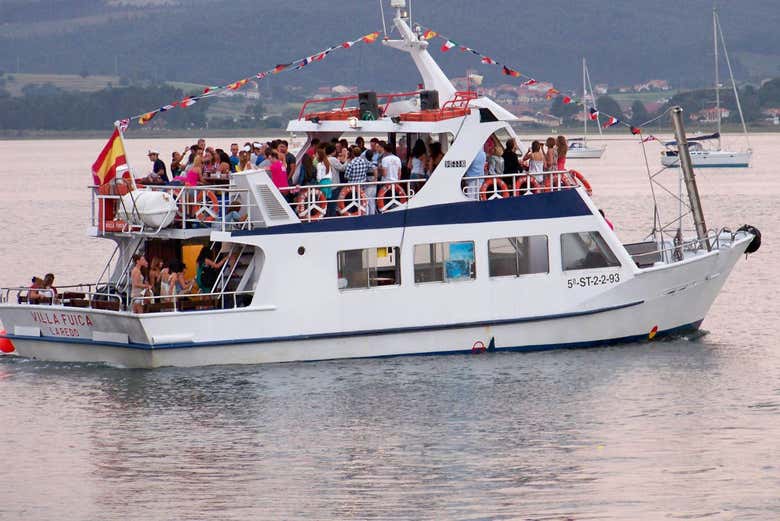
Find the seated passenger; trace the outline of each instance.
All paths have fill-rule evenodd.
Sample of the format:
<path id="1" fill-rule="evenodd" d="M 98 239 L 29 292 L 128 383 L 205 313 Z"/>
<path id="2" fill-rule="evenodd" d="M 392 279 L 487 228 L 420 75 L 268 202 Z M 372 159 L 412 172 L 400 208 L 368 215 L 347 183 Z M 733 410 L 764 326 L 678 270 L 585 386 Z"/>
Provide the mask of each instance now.
<path id="1" fill-rule="evenodd" d="M 245 148 L 239 152 L 239 161 L 235 168 L 235 172 L 241 172 L 254 169 L 254 164 L 251 163 L 250 156 L 250 152 Z"/>
<path id="2" fill-rule="evenodd" d="M 54 286 L 54 282 L 55 276 L 51 273 L 47 273 L 43 280 L 43 289 L 40 289 L 38 292 L 40 296 L 40 302 L 44 304 L 55 304 L 57 297 L 57 290 Z"/>
<path id="3" fill-rule="evenodd" d="M 151 148 L 148 152 L 149 160 L 153 163 L 152 172 L 145 177 L 137 180 L 139 182 L 143 184 L 148 184 L 159 185 L 168 184 L 169 180 L 164 162 L 159 159 L 159 152 Z"/>
<path id="4" fill-rule="evenodd" d="M 34 275 L 32 278 L 32 283 L 29 289 L 27 296 L 28 303 L 33 304 L 40 304 L 41 296 L 38 290 L 43 289 L 44 287 L 44 280 Z"/>
<path id="5" fill-rule="evenodd" d="M 171 177 L 175 177 L 180 175 L 183 170 L 184 165 L 182 164 L 183 158 L 182 154 L 177 151 L 172 152 L 172 157 L 171 161 L 170 170 Z"/>
<path id="6" fill-rule="evenodd" d="M 215 174 L 217 170 L 217 164 L 215 156 L 215 152 L 209 151 L 211 150 L 206 150 L 203 155 L 202 166 L 202 175 L 207 177 L 211 176 Z"/>

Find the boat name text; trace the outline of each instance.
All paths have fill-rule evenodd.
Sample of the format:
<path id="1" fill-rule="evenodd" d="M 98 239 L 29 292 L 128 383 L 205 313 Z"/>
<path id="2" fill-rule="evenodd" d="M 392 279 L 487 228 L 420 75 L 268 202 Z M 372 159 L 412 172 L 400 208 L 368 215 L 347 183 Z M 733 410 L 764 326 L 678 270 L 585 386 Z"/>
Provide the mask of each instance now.
<path id="1" fill-rule="evenodd" d="M 42 325 L 47 327 L 43 329 L 45 335 L 47 331 L 50 336 L 71 337 L 81 337 L 82 333 L 81 329 L 91 327 L 95 324 L 88 314 L 78 313 L 62 313 L 43 311 L 32 311 L 31 315 L 34 323 Z"/>

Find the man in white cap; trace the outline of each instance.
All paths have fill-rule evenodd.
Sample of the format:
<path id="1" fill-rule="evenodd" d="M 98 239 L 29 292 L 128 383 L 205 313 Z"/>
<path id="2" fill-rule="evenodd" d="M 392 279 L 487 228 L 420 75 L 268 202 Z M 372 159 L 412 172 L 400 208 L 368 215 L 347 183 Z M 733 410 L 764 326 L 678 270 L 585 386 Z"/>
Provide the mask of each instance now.
<path id="1" fill-rule="evenodd" d="M 143 184 L 159 184 L 157 185 L 167 184 L 170 182 L 167 174 L 165 163 L 159 158 L 159 151 L 155 149 L 149 149 L 148 154 L 149 160 L 153 163 L 152 172 L 144 178 L 137 180 L 139 182 Z"/>
<path id="2" fill-rule="evenodd" d="M 266 159 L 263 153 L 263 149 L 264 147 L 262 143 L 258 142 L 254 142 L 252 146 L 253 148 L 250 158 L 251 163 L 254 165 L 258 165 Z"/>

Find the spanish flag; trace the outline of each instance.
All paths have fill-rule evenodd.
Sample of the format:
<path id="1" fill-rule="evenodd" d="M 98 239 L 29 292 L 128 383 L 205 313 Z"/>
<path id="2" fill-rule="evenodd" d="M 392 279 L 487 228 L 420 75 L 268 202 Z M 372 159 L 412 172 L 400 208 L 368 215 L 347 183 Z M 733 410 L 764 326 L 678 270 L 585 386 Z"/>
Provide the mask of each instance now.
<path id="1" fill-rule="evenodd" d="M 362 37 L 361 39 L 366 43 L 373 43 L 377 40 L 381 33 L 377 32 L 373 32 Z"/>
<path id="2" fill-rule="evenodd" d="M 92 167 L 93 179 L 96 185 L 103 185 L 115 178 L 117 168 L 127 163 L 125 151 L 120 136 L 119 129 L 116 127 L 113 133 Z"/>
<path id="3" fill-rule="evenodd" d="M 432 30 L 426 30 L 423 34 L 422 36 L 423 40 L 430 40 L 437 36 L 439 34 L 438 33 Z"/>

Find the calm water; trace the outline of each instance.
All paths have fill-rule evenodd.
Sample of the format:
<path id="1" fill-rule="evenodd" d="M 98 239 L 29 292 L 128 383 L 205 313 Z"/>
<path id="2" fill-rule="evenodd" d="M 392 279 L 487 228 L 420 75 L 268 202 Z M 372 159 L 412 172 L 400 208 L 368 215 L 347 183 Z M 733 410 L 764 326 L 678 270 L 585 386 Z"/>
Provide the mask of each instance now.
<path id="1" fill-rule="evenodd" d="M 747 171 L 700 172 L 698 179 L 709 226 L 754 224 L 764 232 L 765 244 L 759 253 L 738 265 L 704 323 L 705 337 L 609 348 L 529 354 L 503 354 L 145 371 L 0 358 L 0 519 L 62 520 L 273 519 L 780 519 L 780 356 L 778 352 L 777 247 L 780 136 L 754 135 L 755 167 Z M 94 280 L 112 246 L 87 237 L 89 167 L 103 143 L 96 141 L 0 142 L 0 209 L 4 214 L 0 240 L 0 285 L 26 283 L 32 275 L 54 270 L 60 283 Z M 593 183 L 596 197 L 626 241 L 640 239 L 650 229 L 652 204 L 639 146 L 633 141 L 610 141 L 604 160 L 573 162 Z M 143 154 L 149 142 L 129 142 L 131 161 L 146 166 Z M 188 140 L 155 140 L 165 157 Z M 651 168 L 658 166 L 658 145 L 648 146 Z M 674 216 L 674 202 L 662 205 L 663 216 Z M 676 180 L 667 174 L 665 184 L 676 192 Z"/>

